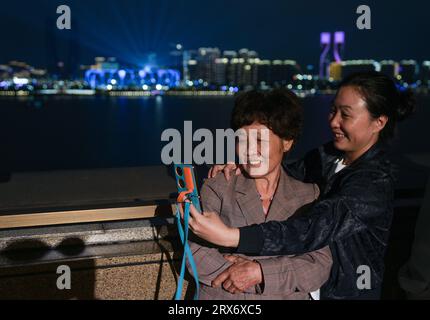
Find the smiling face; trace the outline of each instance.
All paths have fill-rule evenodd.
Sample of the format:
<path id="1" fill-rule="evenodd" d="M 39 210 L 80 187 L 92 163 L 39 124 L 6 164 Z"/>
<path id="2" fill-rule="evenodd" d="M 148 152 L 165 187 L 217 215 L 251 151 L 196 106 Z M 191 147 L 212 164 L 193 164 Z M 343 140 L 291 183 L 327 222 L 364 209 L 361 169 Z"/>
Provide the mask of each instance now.
<path id="1" fill-rule="evenodd" d="M 330 127 L 334 135 L 334 144 L 337 149 L 345 152 L 345 160 L 350 163 L 355 160 L 363 154 L 378 141 L 379 133 L 383 128 L 387 122 L 387 118 L 383 116 L 375 118 L 369 113 L 366 102 L 355 87 L 350 86 L 346 86 L 339 89 L 335 99 L 329 118 Z"/>
<path id="2" fill-rule="evenodd" d="M 266 126 L 258 122 L 252 124 L 241 128 L 241 131 L 246 135 L 245 140 L 240 138 L 237 151 L 242 164 L 242 168 L 247 172 L 250 177 L 255 178 L 265 177 L 279 168 L 283 159 L 284 153 L 291 149 L 293 141 L 282 139 Z M 256 139 L 253 143 L 252 139 Z"/>

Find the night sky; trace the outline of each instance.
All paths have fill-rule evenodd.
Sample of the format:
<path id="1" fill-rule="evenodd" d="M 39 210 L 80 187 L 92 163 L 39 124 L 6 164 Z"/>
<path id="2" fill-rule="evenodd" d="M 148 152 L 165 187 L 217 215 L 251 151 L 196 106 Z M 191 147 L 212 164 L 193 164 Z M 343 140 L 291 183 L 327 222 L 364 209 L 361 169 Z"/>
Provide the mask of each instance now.
<path id="1" fill-rule="evenodd" d="M 430 3 L 426 1 L 410 0 L 406 2 L 388 1 L 336 1 L 332 0 L 316 1 L 303 0 L 299 1 L 275 0 L 256 1 L 252 0 L 229 1 L 165 0 L 63 0 L 59 1 L 43 0 L 1 1 L 0 24 L 2 32 L 0 56 L 0 64 L 16 59 L 25 61 L 37 67 L 45 67 L 53 62 L 52 48 L 56 46 L 59 60 L 67 60 L 70 50 L 71 39 L 76 39 L 75 54 L 81 64 L 91 64 L 95 55 L 113 56 L 130 63 L 139 63 L 145 59 L 147 53 L 156 51 L 161 59 L 173 43 L 182 43 L 186 49 L 208 46 L 236 50 L 244 47 L 256 50 L 262 58 L 275 59 L 295 59 L 301 64 L 317 64 L 319 56 L 319 32 L 343 30 L 347 33 L 345 59 L 403 59 L 430 60 L 430 43 L 429 39 L 430 21 Z M 60 31 L 56 29 L 56 7 L 62 4 L 70 5 L 72 12 L 72 31 Z M 362 4 L 369 5 L 372 10 L 372 30 L 357 30 L 356 25 L 356 8 Z"/>

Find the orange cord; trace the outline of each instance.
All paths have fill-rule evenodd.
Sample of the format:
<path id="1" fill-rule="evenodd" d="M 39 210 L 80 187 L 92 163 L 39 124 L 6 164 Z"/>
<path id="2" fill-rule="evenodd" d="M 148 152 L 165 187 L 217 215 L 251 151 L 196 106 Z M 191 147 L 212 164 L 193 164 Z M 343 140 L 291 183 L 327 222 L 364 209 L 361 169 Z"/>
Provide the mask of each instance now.
<path id="1" fill-rule="evenodd" d="M 187 190 L 179 193 L 178 197 L 177 202 L 182 203 L 187 199 L 187 195 L 193 192 L 194 188 L 194 184 L 192 176 L 191 168 L 187 167 L 186 167 L 184 168 L 183 169 L 183 173 L 185 180 L 185 184 L 187 188 Z"/>

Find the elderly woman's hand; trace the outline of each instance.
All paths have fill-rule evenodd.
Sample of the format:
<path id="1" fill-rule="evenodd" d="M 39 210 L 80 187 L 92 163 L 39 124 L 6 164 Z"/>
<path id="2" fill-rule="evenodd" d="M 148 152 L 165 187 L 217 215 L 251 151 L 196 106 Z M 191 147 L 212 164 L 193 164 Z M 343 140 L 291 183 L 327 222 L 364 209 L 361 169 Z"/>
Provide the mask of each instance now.
<path id="1" fill-rule="evenodd" d="M 208 174 L 208 178 L 213 178 L 222 171 L 225 177 L 228 181 L 232 175 L 233 174 L 238 175 L 242 174 L 241 173 L 240 167 L 233 163 L 229 163 L 231 164 L 221 165 L 215 165 L 211 167 Z"/>
<path id="2" fill-rule="evenodd" d="M 217 213 L 213 212 L 205 212 L 201 213 L 190 203 L 190 209 L 189 226 L 193 233 L 199 237 L 207 241 L 220 246 L 227 247 L 237 247 L 239 243 L 240 233 L 238 228 L 232 228 L 225 225 Z M 181 209 L 181 215 L 183 219 L 183 212 Z"/>
<path id="3" fill-rule="evenodd" d="M 259 263 L 255 261 L 249 260 L 241 257 L 230 255 L 232 256 L 224 256 L 225 259 L 229 261 L 235 263 L 227 269 L 222 273 L 218 275 L 216 279 L 212 282 L 212 286 L 216 288 L 222 284 L 223 288 L 227 291 L 233 294 L 246 292 L 245 290 L 263 282 L 263 277 L 261 267 Z"/>

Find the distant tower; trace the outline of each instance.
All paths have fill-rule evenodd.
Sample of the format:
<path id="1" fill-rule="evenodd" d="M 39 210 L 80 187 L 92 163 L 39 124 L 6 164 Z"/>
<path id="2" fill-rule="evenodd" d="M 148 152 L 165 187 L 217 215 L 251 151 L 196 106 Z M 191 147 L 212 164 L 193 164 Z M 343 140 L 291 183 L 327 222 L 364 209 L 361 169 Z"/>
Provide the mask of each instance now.
<path id="1" fill-rule="evenodd" d="M 182 79 L 185 81 L 190 81 L 189 62 L 191 59 L 191 55 L 190 51 L 186 50 L 184 50 L 182 59 L 183 57 L 182 66 L 183 66 L 182 71 Z"/>
<path id="2" fill-rule="evenodd" d="M 333 49 L 334 60 L 338 63 L 340 63 L 343 59 L 344 50 L 345 44 L 345 33 L 342 31 L 337 31 L 339 32 L 335 32 L 334 36 Z"/>
<path id="3" fill-rule="evenodd" d="M 322 78 L 327 77 L 327 71 L 329 62 L 327 58 L 328 54 L 330 50 L 331 42 L 331 34 L 328 32 L 323 32 L 322 34 L 321 32 L 320 43 L 322 48 L 322 52 L 320 58 L 320 67 L 319 74 L 320 78 Z"/>

